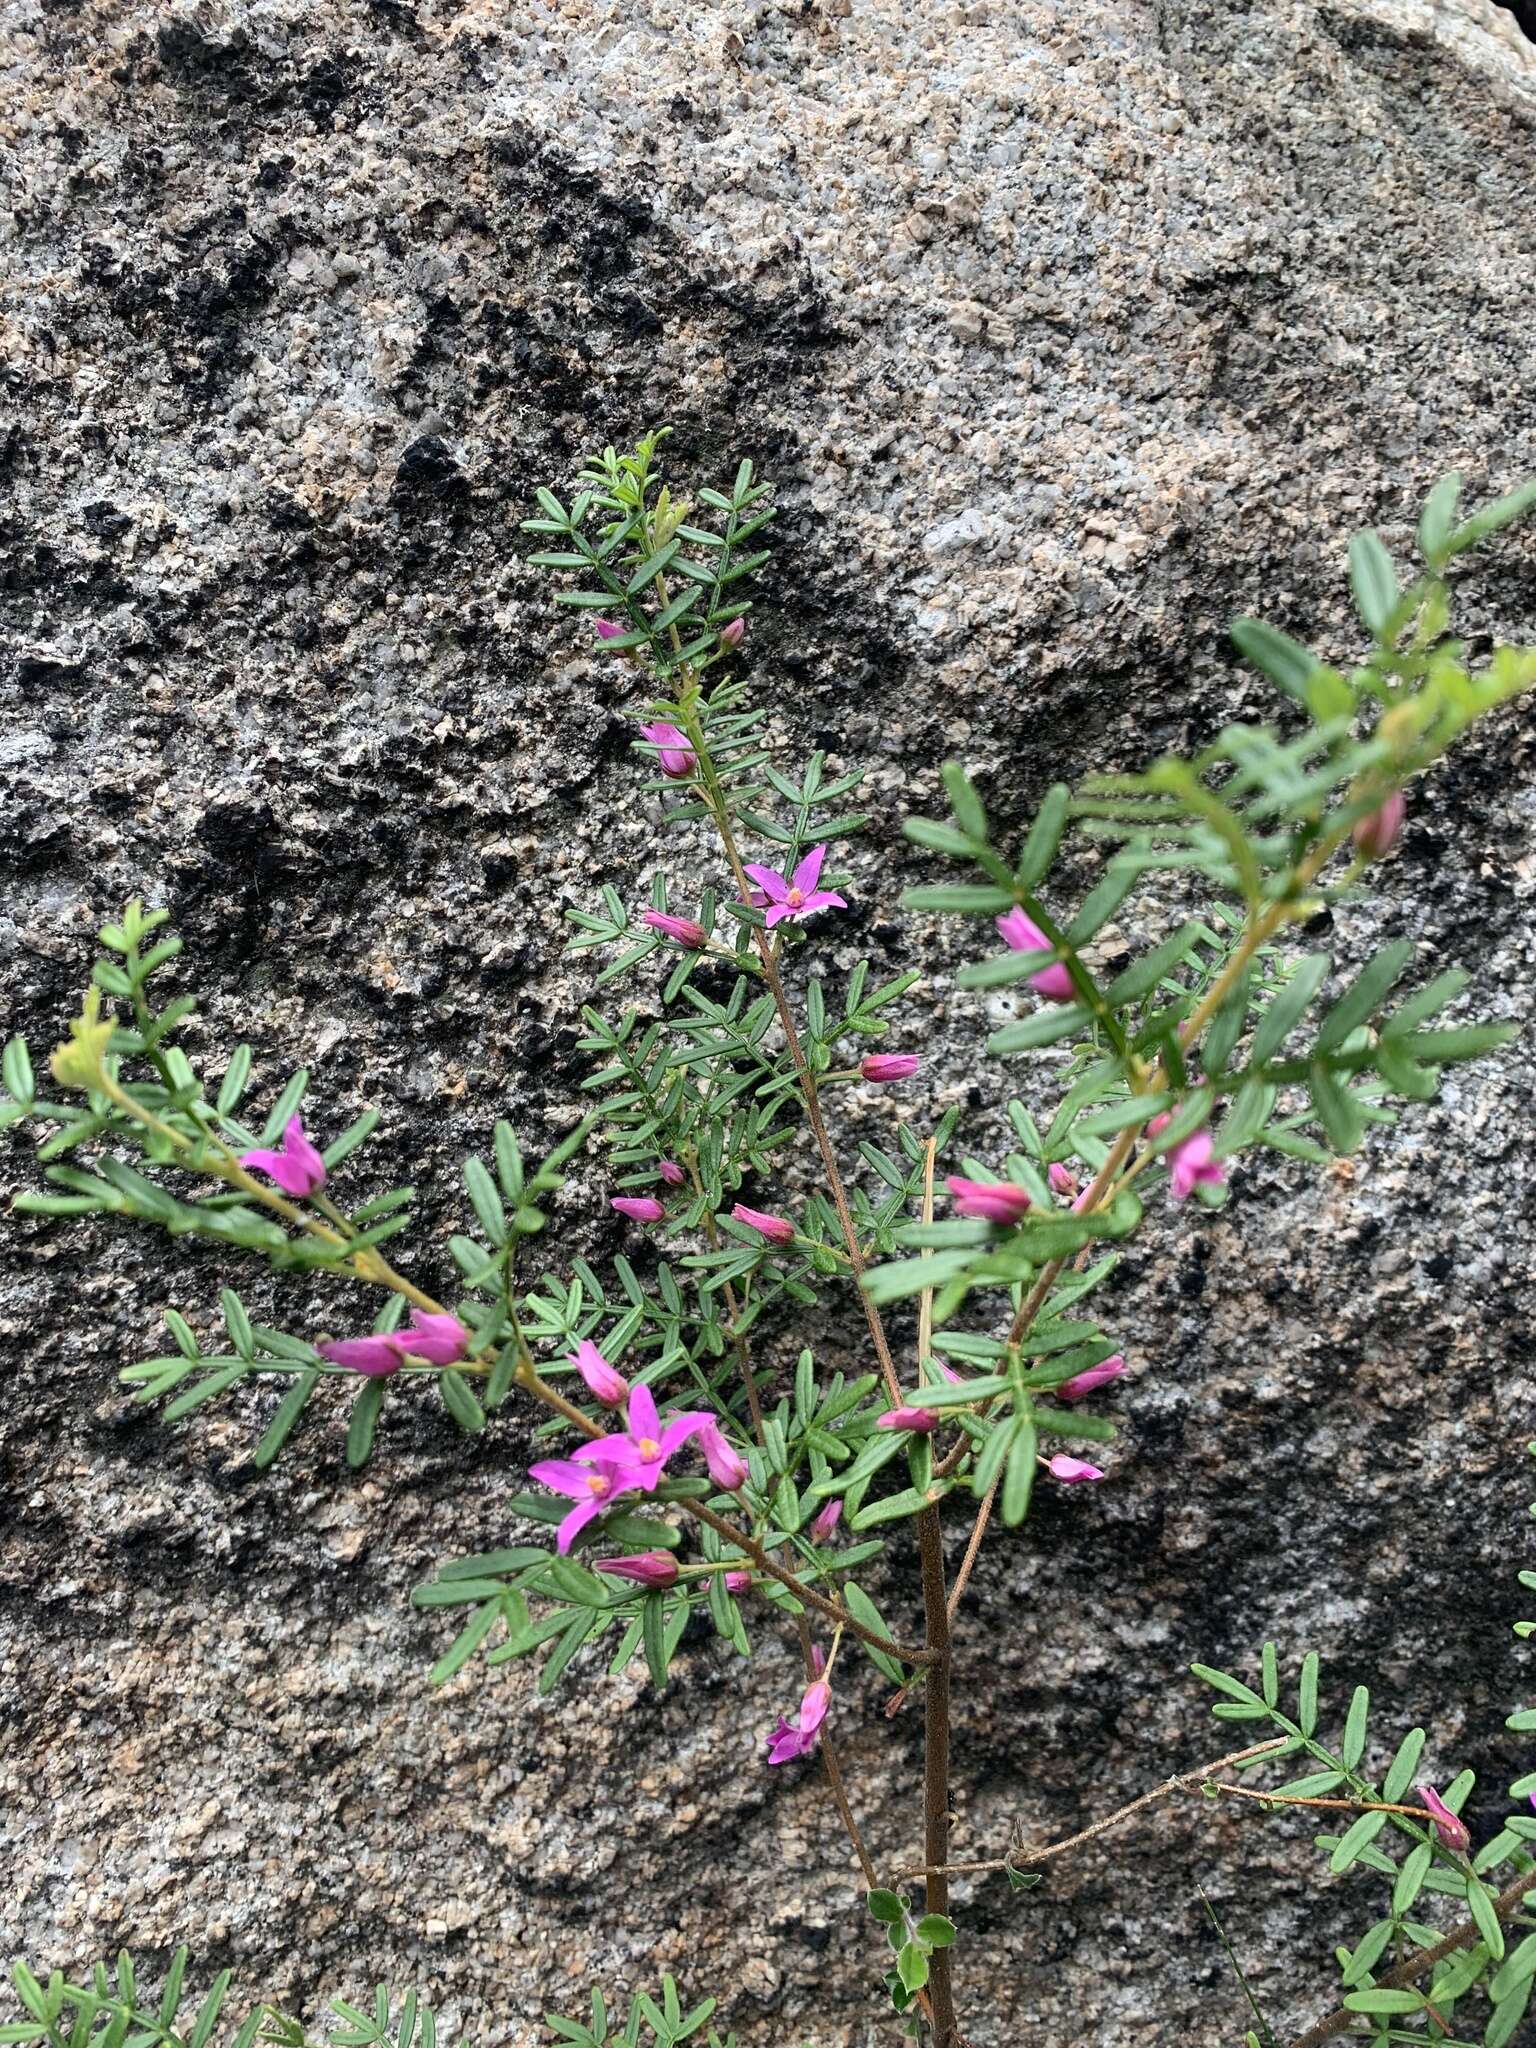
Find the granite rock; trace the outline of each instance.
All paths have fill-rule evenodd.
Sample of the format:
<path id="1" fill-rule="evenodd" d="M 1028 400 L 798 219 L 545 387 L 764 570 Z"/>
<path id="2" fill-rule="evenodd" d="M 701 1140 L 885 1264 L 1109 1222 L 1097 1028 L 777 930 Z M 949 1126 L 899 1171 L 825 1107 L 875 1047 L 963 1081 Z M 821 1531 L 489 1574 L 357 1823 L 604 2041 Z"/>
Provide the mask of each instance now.
<path id="1" fill-rule="evenodd" d="M 1536 470 L 1530 295 L 1536 64 L 1511 15 L 1482 0 L 725 0 L 709 9 L 631 0 L 0 0 L 4 570 L 0 975 L 8 1021 L 51 1043 L 77 999 L 93 928 L 132 891 L 172 906 L 205 990 L 205 1044 L 252 1039 L 263 1089 L 302 1059 L 331 1115 L 385 1108 L 377 1171 L 421 1186 L 424 1270 L 463 1211 L 454 1162 L 506 1111 L 535 1147 L 569 1126 L 585 1069 L 575 1024 L 591 964 L 560 959 L 562 908 L 650 870 L 657 817 L 637 796 L 624 672 L 592 655 L 520 555 L 531 488 L 662 419 L 685 477 L 752 455 L 781 484 L 780 585 L 743 650 L 786 745 L 870 763 L 874 826 L 827 955 L 925 971 L 900 1020 L 985 1150 L 999 1081 L 979 1055 L 986 1011 L 953 988 L 956 938 L 897 915 L 903 811 L 934 806 L 939 760 L 964 755 L 1005 824 L 1022 824 L 1048 782 L 1205 735 L 1266 699 L 1224 638 L 1231 614 L 1258 608 L 1343 659 L 1358 645 L 1340 566 L 1349 533 L 1370 521 L 1401 551 L 1423 491 L 1453 464 L 1483 496 Z M 795 1687 L 787 1645 L 741 1669 L 700 1640 L 659 1701 L 631 1675 L 538 1700 L 523 1666 L 426 1687 L 445 1629 L 406 1596 L 445 1557 L 502 1543 L 528 1444 L 515 1426 L 466 1443 L 424 1406 L 393 1405 L 367 1475 L 348 1475 L 332 1408 L 265 1480 L 247 1462 L 263 1396 L 172 1429 L 122 1399 L 115 1369 L 156 1349 L 167 1304 L 206 1329 L 223 1268 L 207 1253 L 11 1220 L 0 1312 L 12 1391 L 0 1419 L 0 1837 L 10 1878 L 0 1948 L 71 1966 L 130 1943 L 152 1968 L 180 1938 L 246 1990 L 312 2011 L 378 1977 L 419 1984 L 475 2041 L 535 2042 L 541 2012 L 675 1971 L 754 2047 L 876 2041 L 879 1953 L 816 1775 L 760 1768 L 760 1735 Z M 1422 1721 L 1437 1774 L 1475 1764 L 1488 1817 L 1521 1759 L 1501 1720 L 1530 1682 L 1509 1636 L 1530 1429 L 1530 1049 L 1517 1042 L 1322 1182 L 1286 1162 L 1244 1166 L 1226 1213 L 1157 1223 L 1127 1262 L 1113 1306 L 1133 1366 L 1111 1486 L 1043 1500 L 1024 1535 L 988 1547 L 967 1600 L 956 1739 L 957 1856 L 1073 1827 L 1223 1745 L 1186 1664 L 1320 1647 L 1333 1707 L 1369 1677 L 1387 1733 Z M 1027 1898 L 960 1890 L 962 2002 L 969 2039 L 1202 2048 L 1239 2037 L 1245 2011 L 1194 1887 L 1203 1883 L 1277 2028 L 1328 2004 L 1332 1947 L 1371 1917 L 1358 1877 L 1316 1890 L 1305 1827 L 1194 1802 L 1065 1863 Z M 1501 717 L 1419 795 L 1382 906 L 1339 913 L 1340 949 L 1407 932 L 1428 962 L 1468 961 L 1483 1012 L 1524 1018 L 1532 984 L 1532 713 Z M 882 1865 L 915 1851 L 916 1718 L 886 1722 L 872 1672 L 838 1711 L 854 1796 Z M 1473 638 L 1532 636 L 1536 541 L 1510 537 L 1465 579 Z M 560 1239 L 600 1259 L 625 1242 L 586 1167 L 562 1199 Z M 313 1327 L 321 1299 L 294 1283 L 252 1294 L 292 1328 Z M 910 1615 L 914 1575 L 898 1554 L 882 1597 Z M 826 1359 L 857 1356 L 857 1327 L 829 1317 Z M 1126 949 L 1158 927 L 1141 899 L 1119 920 Z M 703 842 L 681 839 L 676 872 L 706 874 Z M 870 1116 L 926 1114 L 912 1092 Z"/>

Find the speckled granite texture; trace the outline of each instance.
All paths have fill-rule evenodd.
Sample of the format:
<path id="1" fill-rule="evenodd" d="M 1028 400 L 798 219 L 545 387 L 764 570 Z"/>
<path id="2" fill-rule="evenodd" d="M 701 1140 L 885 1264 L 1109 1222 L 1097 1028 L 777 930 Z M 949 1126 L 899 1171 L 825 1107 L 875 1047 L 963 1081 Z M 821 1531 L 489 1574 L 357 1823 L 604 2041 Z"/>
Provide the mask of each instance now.
<path id="1" fill-rule="evenodd" d="M 1421 493 L 1454 463 L 1481 496 L 1532 472 L 1535 68 L 1510 16 L 1478 0 L 824 0 L 824 4 L 342 0 L 0 0 L 4 691 L 0 980 L 7 1015 L 49 1043 L 76 999 L 92 927 L 131 890 L 172 904 L 208 988 L 208 1039 L 251 1037 L 265 1085 L 302 1058 L 337 1118 L 372 1100 L 388 1114 L 377 1169 L 423 1186 L 423 1270 L 459 1209 L 452 1164 L 508 1108 L 535 1145 L 568 1126 L 584 1069 L 571 1022 L 590 970 L 558 959 L 561 906 L 649 870 L 656 837 L 629 758 L 623 677 L 586 654 L 519 557 L 518 517 L 589 446 L 671 418 L 682 468 L 753 454 L 782 483 L 784 599 L 754 624 L 749 660 L 791 743 L 872 761 L 875 826 L 826 957 L 925 967 L 906 1014 L 988 1142 L 982 1013 L 951 987 L 956 953 L 894 906 L 920 865 L 896 829 L 958 750 L 1014 822 L 1052 780 L 1207 732 L 1264 699 L 1223 638 L 1230 614 L 1259 607 L 1344 658 L 1356 644 L 1340 566 L 1349 532 L 1372 520 L 1401 548 Z M 1 1293 L 0 1702 L 0 1947 L 68 1965 L 131 1942 L 151 1963 L 181 1937 L 245 1988 L 306 2006 L 380 1976 L 421 1985 L 479 2042 L 533 2043 L 544 2008 L 674 1971 L 721 1996 L 746 2048 L 879 2042 L 876 1947 L 817 1777 L 760 1768 L 759 1738 L 793 1681 L 782 1647 L 743 1672 L 701 1640 L 664 1697 L 598 1679 L 539 1703 L 521 1666 L 429 1696 L 424 1675 L 446 1632 L 405 1598 L 441 1557 L 500 1543 L 527 1446 L 514 1427 L 465 1446 L 438 1417 L 400 1405 L 363 1480 L 346 1475 L 335 1411 L 263 1482 L 245 1463 L 259 1402 L 172 1430 L 121 1401 L 115 1368 L 154 1351 L 166 1303 L 206 1324 L 220 1268 L 140 1238 L 9 1225 Z M 1042 1502 L 1026 1536 L 988 1548 L 970 1599 L 957 1728 L 957 1855 L 988 1854 L 1013 1819 L 1059 1832 L 1221 1746 L 1186 1662 L 1317 1644 L 1336 1700 L 1369 1675 L 1388 1731 L 1425 1721 L 1437 1771 L 1476 1764 L 1493 1806 L 1521 1757 L 1501 1719 L 1531 1681 L 1509 1634 L 1530 1483 L 1529 1046 L 1473 1068 L 1313 1198 L 1302 1168 L 1245 1166 L 1227 1214 L 1160 1224 L 1129 1259 L 1113 1307 L 1135 1370 L 1110 1486 Z M 1198 1805 L 1063 1866 L 1029 1898 L 961 1891 L 963 2006 L 972 2043 L 1211 2048 L 1240 2039 L 1245 2015 L 1193 1888 L 1204 1881 L 1277 2025 L 1327 2004 L 1330 1944 L 1369 1917 L 1359 1878 L 1310 1895 L 1304 1828 Z M 1505 717 L 1417 798 L 1385 911 L 1341 914 L 1335 944 L 1409 931 L 1430 961 L 1469 960 L 1485 1012 L 1529 1014 L 1534 830 L 1530 711 Z M 874 1681 L 842 1713 L 854 1795 L 882 1859 L 912 1854 L 918 1726 L 882 1720 Z M 1474 637 L 1536 632 L 1536 540 L 1525 534 L 1467 579 Z M 562 1230 L 598 1258 L 620 1243 L 588 1174 L 564 1198 Z M 313 1304 L 291 1283 L 269 1308 L 299 1329 Z M 904 1556 L 886 1581 L 889 1613 L 916 1602 Z M 1133 901 L 1112 941 L 1156 929 Z M 857 1340 L 834 1316 L 824 1356 Z"/>

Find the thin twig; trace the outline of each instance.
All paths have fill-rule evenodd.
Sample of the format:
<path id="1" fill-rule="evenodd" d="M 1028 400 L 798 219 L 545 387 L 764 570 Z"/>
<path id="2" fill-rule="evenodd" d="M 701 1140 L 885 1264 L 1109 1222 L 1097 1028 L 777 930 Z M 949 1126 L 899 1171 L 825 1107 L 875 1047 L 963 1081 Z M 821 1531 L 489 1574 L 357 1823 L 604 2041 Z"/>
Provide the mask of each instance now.
<path id="1" fill-rule="evenodd" d="M 964 1555 L 949 1596 L 949 1615 L 952 1623 L 976 1561 L 1003 1475 L 1000 1471 L 980 1503 Z"/>
<path id="2" fill-rule="evenodd" d="M 1284 1748 L 1291 1738 L 1277 1737 L 1226 1755 L 1188 1771 L 1173 1776 L 1135 1800 L 1068 1837 L 1051 1844 L 1033 1848 L 1017 1847 L 1000 1859 L 947 1867 L 972 1873 L 1014 1869 L 1050 1860 L 1112 1829 L 1125 1820 L 1171 1794 L 1208 1780 L 1214 1771 Z M 926 1865 L 903 1870 L 901 1877 L 906 1880 L 930 1874 Z"/>
<path id="3" fill-rule="evenodd" d="M 1438 1817 L 1427 1808 L 1408 1804 L 1360 1799 L 1318 1797 L 1280 1792 L 1267 1792 L 1251 1787 L 1214 1781 L 1209 1788 L 1216 1792 L 1255 1800 L 1271 1806 L 1289 1805 L 1351 1811 L 1378 1811 L 1402 1814 L 1434 1824 Z"/>

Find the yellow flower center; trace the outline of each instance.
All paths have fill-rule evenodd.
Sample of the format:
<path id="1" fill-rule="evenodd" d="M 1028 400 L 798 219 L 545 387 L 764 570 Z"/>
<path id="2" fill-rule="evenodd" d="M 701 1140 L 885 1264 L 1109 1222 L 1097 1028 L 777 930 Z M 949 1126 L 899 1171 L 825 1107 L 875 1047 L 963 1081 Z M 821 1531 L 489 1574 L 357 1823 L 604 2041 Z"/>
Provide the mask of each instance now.
<path id="1" fill-rule="evenodd" d="M 595 1473 L 588 1477 L 587 1483 L 591 1492 L 596 1496 L 601 1497 L 610 1489 L 610 1481 L 602 1474 Z"/>
<path id="2" fill-rule="evenodd" d="M 790 907 L 798 908 L 803 905 L 804 897 L 800 889 L 791 886 L 787 895 L 787 902 Z"/>
<path id="3" fill-rule="evenodd" d="M 637 1440 L 637 1448 L 642 1458 L 648 1461 L 656 1459 L 660 1456 L 660 1447 L 657 1441 L 648 1437 Z"/>

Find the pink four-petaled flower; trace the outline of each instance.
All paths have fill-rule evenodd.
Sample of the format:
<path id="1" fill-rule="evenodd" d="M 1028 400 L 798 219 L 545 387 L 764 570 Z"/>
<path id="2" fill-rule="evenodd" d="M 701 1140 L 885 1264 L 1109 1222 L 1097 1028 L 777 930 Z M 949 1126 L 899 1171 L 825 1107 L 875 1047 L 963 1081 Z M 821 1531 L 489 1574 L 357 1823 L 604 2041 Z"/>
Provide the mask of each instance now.
<path id="1" fill-rule="evenodd" d="M 759 864 L 745 863 L 745 871 L 758 886 L 766 909 L 765 922 L 770 929 L 783 920 L 798 920 L 823 907 L 847 907 L 844 899 L 836 893 L 819 889 L 817 885 L 827 848 L 823 845 L 812 848 L 802 859 L 788 879 L 774 869 Z"/>
<path id="2" fill-rule="evenodd" d="M 630 1484 L 650 1494 L 661 1480 L 668 1457 L 707 1425 L 713 1425 L 716 1419 L 707 1411 L 689 1411 L 674 1416 L 663 1426 L 650 1388 L 637 1384 L 630 1392 L 626 1408 L 626 1431 L 599 1437 L 575 1455 L 580 1462 L 601 1456 L 625 1461 Z"/>
<path id="3" fill-rule="evenodd" d="M 254 1148 L 238 1156 L 240 1165 L 263 1173 L 289 1195 L 301 1199 L 310 1196 L 325 1185 L 327 1174 L 322 1156 L 305 1134 L 301 1118 L 296 1115 L 287 1120 L 280 1149 Z"/>
<path id="4" fill-rule="evenodd" d="M 575 1538 L 591 1519 L 613 1506 L 622 1495 L 642 1488 L 629 1447 L 623 1439 L 602 1438 L 587 1446 L 577 1459 L 542 1460 L 529 1468 L 530 1478 L 577 1503 L 558 1525 L 557 1551 L 567 1554 Z"/>

